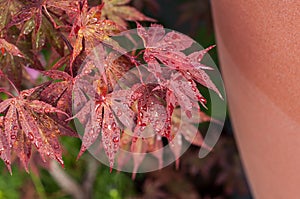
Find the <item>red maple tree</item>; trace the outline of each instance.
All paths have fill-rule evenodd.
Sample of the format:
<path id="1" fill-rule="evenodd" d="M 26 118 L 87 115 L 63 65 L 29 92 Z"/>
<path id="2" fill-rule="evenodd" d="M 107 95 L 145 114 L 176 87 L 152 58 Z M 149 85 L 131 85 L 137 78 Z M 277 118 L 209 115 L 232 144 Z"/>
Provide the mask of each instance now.
<path id="1" fill-rule="evenodd" d="M 212 47 L 188 54 L 184 51 L 191 47 L 194 41 L 188 37 L 174 31 L 166 32 L 162 25 L 153 24 L 147 29 L 137 23 L 137 34 L 143 42 L 144 50 L 127 53 L 113 36 L 129 28 L 127 21 L 146 21 L 155 22 L 155 20 L 145 16 L 129 4 L 131 0 L 103 0 L 101 4 L 93 7 L 89 6 L 87 0 L 26 0 L 0 0 L 0 9 L 2 13 L 0 20 L 0 43 L 1 53 L 0 57 L 1 85 L 0 91 L 4 94 L 0 102 L 0 155 L 10 171 L 12 156 L 17 156 L 27 170 L 32 151 L 38 151 L 43 160 L 56 159 L 63 165 L 62 154 L 62 148 L 59 143 L 59 136 L 78 136 L 74 129 L 69 127 L 69 122 L 76 117 L 85 127 L 85 131 L 82 137 L 82 145 L 79 156 L 91 146 L 99 137 L 110 163 L 110 168 L 114 167 L 116 157 L 120 169 L 124 158 L 121 153 L 117 156 L 120 148 L 136 153 L 143 153 L 152 152 L 162 165 L 162 153 L 155 153 L 158 149 L 163 147 L 162 137 L 166 138 L 170 143 L 174 142 L 176 146 L 172 150 L 176 158 L 179 158 L 180 145 L 174 139 L 184 139 L 199 146 L 203 144 L 200 132 L 194 138 L 191 132 L 197 130 L 195 126 L 190 124 L 185 124 L 186 131 L 178 130 L 179 108 L 190 118 L 194 115 L 194 108 L 199 108 L 198 102 L 204 107 L 207 101 L 198 89 L 196 84 L 200 84 L 214 91 L 222 98 L 220 93 L 205 71 L 213 69 L 201 63 L 202 58 Z M 133 69 L 137 69 L 138 73 L 132 74 L 131 78 L 136 79 L 135 83 L 124 88 L 114 89 L 122 78 Z M 28 72 L 28 68 L 35 69 L 44 75 L 48 81 L 43 82 L 33 81 Z M 96 47 L 100 50 L 98 54 L 99 63 L 85 62 L 87 57 Z M 149 74 L 148 78 L 154 79 L 156 83 L 145 83 L 140 70 L 146 70 Z M 133 156 L 135 173 L 144 157 L 140 156 Z M 151 128 L 153 132 L 153 137 L 146 137 L 142 135 L 146 128 Z M 46 50 L 51 52 L 47 61 L 41 54 Z M 76 110 L 76 114 L 72 117 L 72 103 Z M 76 97 L 76 103 L 72 101 L 72 95 Z M 196 114 L 205 114 L 199 110 Z"/>

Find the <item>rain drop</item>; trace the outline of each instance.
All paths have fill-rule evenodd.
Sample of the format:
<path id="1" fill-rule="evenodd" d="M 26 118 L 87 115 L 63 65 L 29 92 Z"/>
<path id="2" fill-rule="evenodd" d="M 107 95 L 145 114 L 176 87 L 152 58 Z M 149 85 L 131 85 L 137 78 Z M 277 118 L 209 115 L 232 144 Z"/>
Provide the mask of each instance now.
<path id="1" fill-rule="evenodd" d="M 198 90 L 193 86 L 191 87 L 193 92 L 196 92 Z"/>
<path id="2" fill-rule="evenodd" d="M 44 111 L 46 114 L 49 113 L 50 113 L 50 108 L 45 108 Z"/>
<path id="3" fill-rule="evenodd" d="M 84 75 L 85 73 L 86 75 L 92 72 L 90 71 L 92 70 L 88 69 L 84 71 Z"/>
<path id="4" fill-rule="evenodd" d="M 132 140 L 132 142 L 136 142 L 138 138 L 137 137 L 133 137 Z"/>
<path id="5" fill-rule="evenodd" d="M 117 116 L 119 116 L 119 118 L 122 114 L 122 113 L 119 109 L 117 112 Z"/>
<path id="6" fill-rule="evenodd" d="M 108 127 L 107 122 L 106 124 L 105 122 L 103 126 L 106 130 Z"/>
<path id="7" fill-rule="evenodd" d="M 115 143 L 118 143 L 119 142 L 119 138 L 120 137 L 116 136 L 111 140 Z"/>
<path id="8" fill-rule="evenodd" d="M 34 136 L 32 132 L 29 132 L 28 134 L 28 138 L 31 142 L 32 141 L 34 140 Z"/>
<path id="9" fill-rule="evenodd" d="M 40 147 L 39 143 L 37 142 L 34 143 L 34 144 L 37 149 L 41 148 Z"/>
<path id="10" fill-rule="evenodd" d="M 10 161 L 9 160 L 5 160 L 5 164 L 8 165 L 10 165 Z"/>
<path id="11" fill-rule="evenodd" d="M 207 102 L 207 100 L 205 98 L 198 95 L 197 96 L 198 100 L 203 103 L 206 104 Z"/>

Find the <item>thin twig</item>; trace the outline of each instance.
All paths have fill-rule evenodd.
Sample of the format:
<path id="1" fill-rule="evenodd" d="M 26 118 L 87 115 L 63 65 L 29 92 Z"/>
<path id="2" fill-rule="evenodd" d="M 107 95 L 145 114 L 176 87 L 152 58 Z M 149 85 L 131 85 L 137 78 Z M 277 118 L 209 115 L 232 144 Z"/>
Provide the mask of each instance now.
<path id="1" fill-rule="evenodd" d="M 99 162 L 92 157 L 90 156 L 88 156 L 87 167 L 88 167 L 87 169 L 85 178 L 83 182 L 83 188 L 86 195 L 86 198 L 88 199 L 92 197 L 92 193 L 94 185 L 94 183 L 97 177 L 97 171 L 99 168 Z"/>
<path id="2" fill-rule="evenodd" d="M 53 178 L 62 189 L 67 193 L 73 196 L 73 198 L 78 199 L 86 199 L 86 197 L 84 191 L 81 186 L 58 165 L 58 163 L 53 160 L 50 163 L 50 167 L 49 172 Z"/>

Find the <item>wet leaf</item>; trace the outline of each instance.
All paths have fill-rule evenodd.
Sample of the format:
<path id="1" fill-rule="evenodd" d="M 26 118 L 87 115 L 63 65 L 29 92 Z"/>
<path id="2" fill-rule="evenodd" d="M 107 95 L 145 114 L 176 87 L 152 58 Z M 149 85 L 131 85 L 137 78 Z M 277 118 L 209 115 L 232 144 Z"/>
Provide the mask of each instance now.
<path id="1" fill-rule="evenodd" d="M 96 76 L 99 76 L 100 80 L 101 78 L 109 91 L 111 91 L 118 86 L 120 86 L 119 84 L 119 80 L 123 78 L 129 70 L 133 67 L 131 62 L 128 57 L 125 56 L 113 51 L 109 53 L 103 48 L 98 46 L 93 52 L 93 53 L 89 58 L 84 65 L 81 70 L 81 75 L 84 75 L 89 76 L 92 72 L 96 73 Z"/>
<path id="2" fill-rule="evenodd" d="M 134 130 L 135 135 L 143 137 L 144 131 L 146 128 L 150 128 L 157 134 L 166 137 L 170 140 L 170 119 L 167 114 L 167 111 L 164 104 L 165 96 L 165 89 L 159 90 L 153 90 L 159 85 L 155 84 L 146 84 L 148 85 L 136 84 L 132 89 L 133 92 L 131 98 L 134 103 L 134 109 L 137 114 L 137 124 Z"/>
<path id="3" fill-rule="evenodd" d="M 15 45 L 8 42 L 4 39 L 0 39 L 0 47 L 2 51 L 2 55 L 3 54 L 6 52 L 7 52 L 12 55 L 14 56 L 23 57 L 25 56 L 23 54 Z"/>
<path id="4" fill-rule="evenodd" d="M 35 1 L 26 1 L 20 10 L 16 14 L 12 16 L 12 18 L 9 23 L 8 26 L 9 27 L 23 23 L 31 19 L 33 19 L 35 24 L 35 32 L 38 32 L 39 28 L 40 30 L 42 19 L 42 12 L 43 0 L 39 0 Z"/>
<path id="5" fill-rule="evenodd" d="M 201 51 L 195 52 L 187 56 L 181 51 L 189 48 L 194 42 L 192 39 L 185 35 L 173 31 L 166 33 L 162 25 L 153 25 L 146 30 L 144 27 L 137 23 L 137 30 L 138 34 L 143 40 L 145 48 L 144 59 L 148 64 L 149 71 L 153 73 L 158 79 L 161 79 L 161 66 L 159 66 L 159 61 L 164 65 L 170 68 L 170 69 L 179 71 L 188 79 L 192 79 L 206 87 L 213 90 L 218 94 L 221 99 L 223 99 L 221 94 L 206 72 L 203 70 L 212 70 L 212 68 L 200 63 L 202 59 L 207 52 L 215 46 L 209 47 Z"/>
<path id="6" fill-rule="evenodd" d="M 60 110 L 67 113 L 69 115 L 71 115 L 72 111 L 72 94 L 73 86 L 75 82 L 75 79 L 65 72 L 56 70 L 50 70 L 46 71 L 43 71 L 42 74 L 56 80 L 61 80 L 63 81 L 54 82 L 52 83 L 41 92 L 40 97 L 41 100 L 46 102 L 56 107 Z M 58 114 L 60 120 L 65 120 L 69 118 L 64 115 L 60 114 Z"/>
<path id="7" fill-rule="evenodd" d="M 3 30 L 5 28 L 12 16 L 16 14 L 20 9 L 22 5 L 21 4 L 19 1 L 14 1 L 0 0 L 0 13 L 1 11 L 0 20 L 0 30 Z"/>
<path id="8" fill-rule="evenodd" d="M 131 149 L 132 154 L 133 158 L 134 166 L 132 174 L 132 179 L 135 179 L 137 171 L 145 156 L 147 151 L 147 143 L 144 139 L 140 138 L 134 137 L 132 142 Z"/>
<path id="9" fill-rule="evenodd" d="M 2 153 L 1 157 L 9 168 L 11 163 L 11 153 L 15 152 L 21 161 L 26 170 L 28 170 L 28 164 L 31 154 L 32 144 L 36 148 L 43 160 L 50 158 L 55 159 L 63 166 L 62 154 L 62 150 L 59 143 L 58 138 L 61 134 L 66 134 L 59 127 L 58 123 L 49 115 L 52 113 L 61 113 L 66 114 L 47 103 L 37 100 L 30 100 L 31 95 L 35 94 L 40 87 L 36 87 L 35 89 L 24 90 L 16 97 L 7 99 L 0 103 L 0 112 L 5 114 L 1 117 L 0 128 L 1 133 L 0 140 L 0 149 L 2 149 Z"/>
<path id="10" fill-rule="evenodd" d="M 71 62 L 72 65 L 76 57 L 80 54 L 84 47 L 86 51 L 90 52 L 93 49 L 102 42 L 109 43 L 109 44 L 113 43 L 117 44 L 109 37 L 119 32 L 118 26 L 112 21 L 103 19 L 102 20 L 101 15 L 102 5 L 90 8 L 89 8 L 86 0 L 83 3 L 82 7 L 79 6 L 78 11 L 74 25 L 73 24 L 71 35 L 76 37 L 73 47 L 74 47 Z"/>
<path id="11" fill-rule="evenodd" d="M 114 166 L 115 156 L 119 150 L 120 144 L 121 135 L 121 131 L 126 127 L 132 128 L 133 124 L 133 113 L 130 109 L 128 104 L 126 103 L 128 91 L 116 91 L 115 93 L 107 94 L 107 88 L 101 88 L 101 80 L 97 85 L 98 87 L 94 89 L 95 91 L 84 92 L 84 87 L 92 87 L 92 85 L 89 85 L 87 80 L 85 83 L 80 85 L 76 85 L 77 90 L 81 90 L 80 87 L 85 94 L 84 96 L 79 92 L 74 96 L 76 100 L 83 100 L 84 103 L 73 118 L 77 118 L 84 125 L 85 129 L 84 134 L 82 140 L 82 144 L 80 152 L 78 156 L 79 157 L 96 141 L 101 133 L 101 141 L 104 149 L 109 160 L 111 170 Z"/>

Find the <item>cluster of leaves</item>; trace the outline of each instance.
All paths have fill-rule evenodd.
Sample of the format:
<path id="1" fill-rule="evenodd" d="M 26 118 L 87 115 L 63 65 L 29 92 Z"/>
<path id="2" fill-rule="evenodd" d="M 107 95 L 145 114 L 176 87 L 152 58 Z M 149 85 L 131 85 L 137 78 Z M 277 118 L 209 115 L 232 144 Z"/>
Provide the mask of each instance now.
<path id="1" fill-rule="evenodd" d="M 137 33 L 142 40 L 145 49 L 140 52 L 126 53 L 112 36 L 128 28 L 127 21 L 155 21 L 145 16 L 133 7 L 129 6 L 130 0 L 103 0 L 101 4 L 91 7 L 86 0 L 32 0 L 28 1 L 18 0 L 0 0 L 0 9 L 3 13 L 0 18 L 0 46 L 2 53 L 0 57 L 1 76 L 4 82 L 0 91 L 10 98 L 0 101 L 0 147 L 1 157 L 10 170 L 12 157 L 19 157 L 26 170 L 33 149 L 39 152 L 43 160 L 49 158 L 58 160 L 63 166 L 62 153 L 62 148 L 59 143 L 59 137 L 63 135 L 74 136 L 78 135 L 69 127 L 68 121 L 76 117 L 85 127 L 85 131 L 82 137 L 82 145 L 79 156 L 86 150 L 100 137 L 102 145 L 106 153 L 112 169 L 117 153 L 119 169 L 126 160 L 125 156 L 118 152 L 120 148 L 133 152 L 142 154 L 148 152 L 152 152 L 162 165 L 162 153 L 156 153 L 163 146 L 162 137 L 175 144 L 172 151 L 177 159 L 180 154 L 180 142 L 175 140 L 184 137 L 188 141 L 199 146 L 203 143 L 199 133 L 194 137 L 190 132 L 198 131 L 194 125 L 186 124 L 186 131 L 178 130 L 178 118 L 183 117 L 176 111 L 179 107 L 188 118 L 192 118 L 194 108 L 199 107 L 197 101 L 205 107 L 206 101 L 197 88 L 196 82 L 213 90 L 222 98 L 220 93 L 205 71 L 212 69 L 200 63 L 203 57 L 212 47 L 187 55 L 182 52 L 193 44 L 193 40 L 181 34 L 174 32 L 166 33 L 162 26 L 154 24 L 147 30 L 137 22 Z M 27 88 L 28 68 L 33 68 L 52 80 L 39 85 L 36 80 L 31 87 Z M 139 73 L 133 74 L 139 82 L 118 90 L 113 89 L 119 85 L 118 81 L 133 68 L 137 68 Z M 95 48 L 100 46 L 96 63 L 92 61 L 88 62 L 80 69 L 85 59 Z M 157 82 L 146 85 L 140 72 L 141 68 L 147 70 Z M 143 155 L 133 156 L 135 173 L 143 159 Z M 142 135 L 149 127 L 155 136 L 149 138 Z M 72 95 L 75 100 L 74 106 L 77 114 L 72 117 Z M 47 62 L 43 50 L 50 50 L 51 54 Z M 141 52 L 143 58 L 138 58 Z"/>

